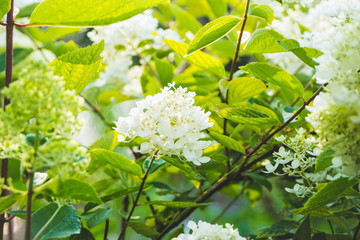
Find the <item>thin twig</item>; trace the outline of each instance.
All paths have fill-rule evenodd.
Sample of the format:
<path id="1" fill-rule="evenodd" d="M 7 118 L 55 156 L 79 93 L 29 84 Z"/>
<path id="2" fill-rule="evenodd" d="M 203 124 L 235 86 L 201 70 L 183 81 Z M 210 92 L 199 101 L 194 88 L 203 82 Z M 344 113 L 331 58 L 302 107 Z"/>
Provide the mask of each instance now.
<path id="1" fill-rule="evenodd" d="M 327 219 L 327 221 L 329 224 L 332 234 L 333 235 L 335 235 L 334 229 L 330 220 Z"/>
<path id="2" fill-rule="evenodd" d="M 84 100 L 88 106 L 92 109 L 94 113 L 98 115 L 103 122 L 107 125 L 111 127 L 114 127 L 114 124 L 113 124 L 106 120 L 106 119 L 103 114 L 99 111 L 98 107 L 94 106 L 90 101 L 80 94 L 80 95 Z"/>
<path id="3" fill-rule="evenodd" d="M 359 238 L 357 237 L 360 229 L 360 219 L 359 217 L 359 221 L 358 226 L 357 224 L 355 231 L 354 229 L 354 234 L 352 240 L 356 240 Z"/>
<path id="4" fill-rule="evenodd" d="M 247 19 L 248 15 L 249 6 L 250 4 L 250 0 L 247 0 L 246 3 L 245 9 L 241 25 L 241 29 L 239 35 L 237 44 L 235 52 L 230 71 L 230 75 L 228 81 L 231 81 L 233 78 L 235 72 L 235 68 L 237 60 L 239 55 L 241 43 L 242 38 Z M 226 146 L 225 148 L 226 156 L 228 157 L 227 164 L 228 171 L 231 171 L 230 157 L 229 152 L 229 150 Z M 226 135 L 227 135 L 227 120 L 228 119 L 224 118 L 223 125 L 223 134 Z M 228 104 L 228 90 L 226 90 L 225 103 Z"/>
<path id="5" fill-rule="evenodd" d="M 7 26 L 7 24 L 1 21 L 0 24 L 0 25 L 5 26 Z"/>
<path id="6" fill-rule="evenodd" d="M 108 233 L 109 229 L 109 219 L 108 217 L 105 221 L 105 225 L 104 236 L 104 238 L 102 239 L 107 240 Z"/>
<path id="7" fill-rule="evenodd" d="M 312 84 L 312 83 L 316 81 L 316 78 L 312 78 L 314 79 L 311 79 L 305 87 L 304 90 L 305 92 Z M 290 106 L 292 107 L 296 105 L 295 104 L 302 98 L 298 97 Z"/>
<path id="8" fill-rule="evenodd" d="M 122 210 L 124 213 L 128 213 L 129 205 L 129 195 L 127 195 L 123 198 L 122 203 Z M 122 230 L 126 223 L 126 221 L 125 217 L 122 217 L 121 222 L 121 226 L 120 230 Z M 125 239 L 125 232 L 122 237 L 122 240 Z M 133 203 L 134 205 L 134 200 Z"/>
<path id="9" fill-rule="evenodd" d="M 42 47 L 40 47 L 33 37 L 25 30 L 23 29 L 19 29 L 19 31 L 23 33 L 27 36 L 28 36 L 31 41 L 35 47 L 36 49 L 40 51 L 40 53 L 46 62 L 48 63 L 50 62 L 48 58 L 46 56 L 44 52 Z"/>
<path id="10" fill-rule="evenodd" d="M 118 239 L 119 240 L 123 239 L 123 235 L 124 235 L 129 221 L 130 221 L 132 215 L 137 205 L 139 199 L 142 193 L 143 188 L 145 184 L 145 182 L 149 173 L 151 166 L 155 158 L 156 152 L 152 157 L 146 171 L 141 183 L 137 196 L 133 205 L 130 211 L 126 220 L 126 221 L 122 227 L 122 229 Z"/>

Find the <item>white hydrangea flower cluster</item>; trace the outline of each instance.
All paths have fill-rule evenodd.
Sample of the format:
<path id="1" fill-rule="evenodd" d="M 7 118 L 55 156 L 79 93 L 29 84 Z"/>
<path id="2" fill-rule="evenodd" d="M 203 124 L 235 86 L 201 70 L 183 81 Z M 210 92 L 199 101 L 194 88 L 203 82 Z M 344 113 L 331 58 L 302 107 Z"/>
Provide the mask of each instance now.
<path id="1" fill-rule="evenodd" d="M 311 123 L 323 141 L 322 145 L 324 150 L 331 147 L 335 152 L 335 157 L 332 164 L 338 166 L 332 170 L 335 170 L 342 176 L 349 177 L 360 176 L 360 155 L 359 148 L 360 136 L 358 133 L 360 130 L 360 77 L 359 73 L 360 67 L 360 41 L 358 37 L 360 33 L 360 16 L 357 17 L 338 27 L 336 32 L 323 44 L 323 50 L 325 54 L 318 59 L 320 65 L 318 66 L 316 75 L 324 81 L 322 82 L 330 81 L 326 91 L 318 95 L 315 99 L 312 106 L 307 108 L 311 113 L 306 120 Z"/>
<path id="2" fill-rule="evenodd" d="M 222 225 L 215 224 L 211 224 L 200 220 L 197 224 L 193 221 L 189 221 L 187 225 L 188 228 L 192 230 L 192 233 L 185 234 L 181 234 L 175 238 L 172 238 L 172 240 L 205 240 L 203 239 L 210 240 L 246 240 L 246 238 L 239 235 L 238 229 L 234 229 L 233 226 L 228 223 L 226 223 L 224 228 Z"/>
<path id="3" fill-rule="evenodd" d="M 318 176 L 313 175 L 309 175 L 304 171 L 316 165 L 316 158 L 320 153 L 320 148 L 317 147 L 319 140 L 312 137 L 305 138 L 304 133 L 305 135 L 306 130 L 302 128 L 296 130 L 296 135 L 293 137 L 289 137 L 281 136 L 276 138 L 276 140 L 282 143 L 290 149 L 289 151 L 286 151 L 284 147 L 280 147 L 279 151 L 274 153 L 275 161 L 274 159 L 275 164 L 273 166 L 270 162 L 265 165 L 266 170 L 265 173 L 273 173 L 279 175 L 286 174 L 290 176 L 300 177 L 300 184 L 304 178 L 307 181 L 309 186 L 295 185 L 293 190 L 289 189 L 284 189 L 289 192 L 295 193 L 299 196 L 303 197 L 307 195 L 312 189 L 310 181 L 320 181 L 324 179 L 317 179 Z M 280 165 L 282 165 L 282 173 L 280 174 L 275 172 Z"/>
<path id="4" fill-rule="evenodd" d="M 130 110 L 129 117 L 120 117 L 116 123 L 116 131 L 120 133 L 118 141 L 124 141 L 126 137 L 131 139 L 137 136 L 149 140 L 141 144 L 140 148 L 140 152 L 144 154 L 157 152 L 157 156 L 177 154 L 178 156 L 183 155 L 187 161 L 190 161 L 197 165 L 210 161 L 209 157 L 202 156 L 202 151 L 209 146 L 211 142 L 200 140 L 206 136 L 202 131 L 210 127 L 214 124 L 209 121 L 210 112 L 206 112 L 198 106 L 194 106 L 194 92 L 187 92 L 187 88 L 175 88 L 173 83 L 163 89 L 160 93 L 153 96 L 148 96 L 143 100 L 137 102 L 137 107 Z"/>
<path id="5" fill-rule="evenodd" d="M 104 58 L 104 62 L 107 66 L 104 73 L 100 73 L 100 79 L 95 82 L 98 87 L 110 82 L 122 86 L 127 84 L 131 85 L 129 94 L 138 96 L 142 94 L 138 91 L 142 88 L 136 88 L 137 92 L 133 91 L 136 89 L 132 85 L 140 86 L 140 77 L 143 71 L 143 67 L 132 66 L 132 56 L 138 55 L 136 48 L 141 41 L 151 40 L 147 45 L 142 48 L 147 49 L 151 48 L 160 49 L 168 49 L 168 48 L 161 38 L 166 38 L 180 41 L 180 37 L 177 32 L 171 29 L 167 29 L 165 30 L 158 27 L 158 20 L 152 16 L 152 10 L 148 10 L 144 12 L 124 21 L 107 26 L 101 27 L 97 27 L 92 31 L 88 33 L 88 37 L 94 42 L 98 42 L 104 39 L 105 43 L 105 48 L 102 54 Z M 142 61 L 139 61 L 142 65 L 146 64 Z M 138 82 L 135 84 L 132 82 L 134 81 Z"/>

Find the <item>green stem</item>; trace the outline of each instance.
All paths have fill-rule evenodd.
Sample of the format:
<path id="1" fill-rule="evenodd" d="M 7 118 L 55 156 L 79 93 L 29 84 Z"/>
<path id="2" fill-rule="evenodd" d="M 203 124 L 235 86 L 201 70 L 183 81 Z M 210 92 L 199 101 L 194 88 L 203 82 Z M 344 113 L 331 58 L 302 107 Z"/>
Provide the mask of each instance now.
<path id="1" fill-rule="evenodd" d="M 33 239 L 34 240 L 36 240 L 41 234 L 48 226 L 56 216 L 59 211 L 60 211 L 61 207 L 59 204 L 58 207 L 56 211 L 54 213 L 46 223 L 39 231 L 35 236 Z"/>
<path id="2" fill-rule="evenodd" d="M 25 236 L 25 240 L 31 240 L 31 231 L 32 211 L 32 205 L 33 187 L 34 179 L 35 167 L 35 163 L 37 155 L 37 152 L 39 144 L 39 132 L 37 129 L 35 140 L 34 150 L 35 150 L 34 156 L 31 168 L 29 172 L 29 176 L 28 191 L 27 196 L 26 215 L 26 223 Z"/>
<path id="3" fill-rule="evenodd" d="M 122 227 L 121 233 L 120 234 L 118 240 L 122 240 L 124 237 L 127 226 L 136 207 L 139 199 L 142 193 L 143 188 L 153 162 L 156 154 L 154 154 L 151 159 L 147 169 L 143 178 L 142 177 L 142 182 L 139 189 L 137 196 L 134 202 L 127 218 Z"/>

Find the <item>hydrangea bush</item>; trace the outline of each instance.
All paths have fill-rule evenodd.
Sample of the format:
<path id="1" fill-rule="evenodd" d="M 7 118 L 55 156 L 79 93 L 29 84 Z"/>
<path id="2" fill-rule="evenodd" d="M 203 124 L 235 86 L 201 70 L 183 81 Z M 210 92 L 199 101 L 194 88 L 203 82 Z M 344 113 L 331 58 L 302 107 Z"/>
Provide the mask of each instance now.
<path id="1" fill-rule="evenodd" d="M 360 2 L 356 0 L 245 0 L 176 0 L 106 1 L 83 0 L 1 0 L 0 5 L 0 151 L 1 165 L 0 188 L 0 239 L 111 239 L 236 240 L 293 239 L 297 240 L 336 239 L 359 239 L 360 116 L 359 93 L 360 75 Z"/>

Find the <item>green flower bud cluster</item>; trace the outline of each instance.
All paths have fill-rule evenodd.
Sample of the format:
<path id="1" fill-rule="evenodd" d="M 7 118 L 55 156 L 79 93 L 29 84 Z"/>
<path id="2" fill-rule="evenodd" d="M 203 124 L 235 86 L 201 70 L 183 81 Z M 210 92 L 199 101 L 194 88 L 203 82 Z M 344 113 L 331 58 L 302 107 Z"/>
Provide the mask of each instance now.
<path id="1" fill-rule="evenodd" d="M 76 118 L 83 103 L 83 99 L 75 94 L 74 90 L 66 90 L 64 82 L 58 77 L 54 76 L 48 67 L 36 62 L 30 69 L 23 70 L 18 80 L 10 84 L 9 88 L 5 88 L 2 93 L 6 98 L 10 99 L 10 104 L 6 106 L 5 111 L 0 109 L 0 157 L 16 158 L 21 160 L 24 168 L 30 171 L 42 171 L 50 168 L 58 174 L 64 175 L 64 174 L 83 169 L 83 163 L 87 162 L 79 159 L 86 159 L 86 150 L 75 141 L 68 138 L 79 130 L 82 125 Z"/>

